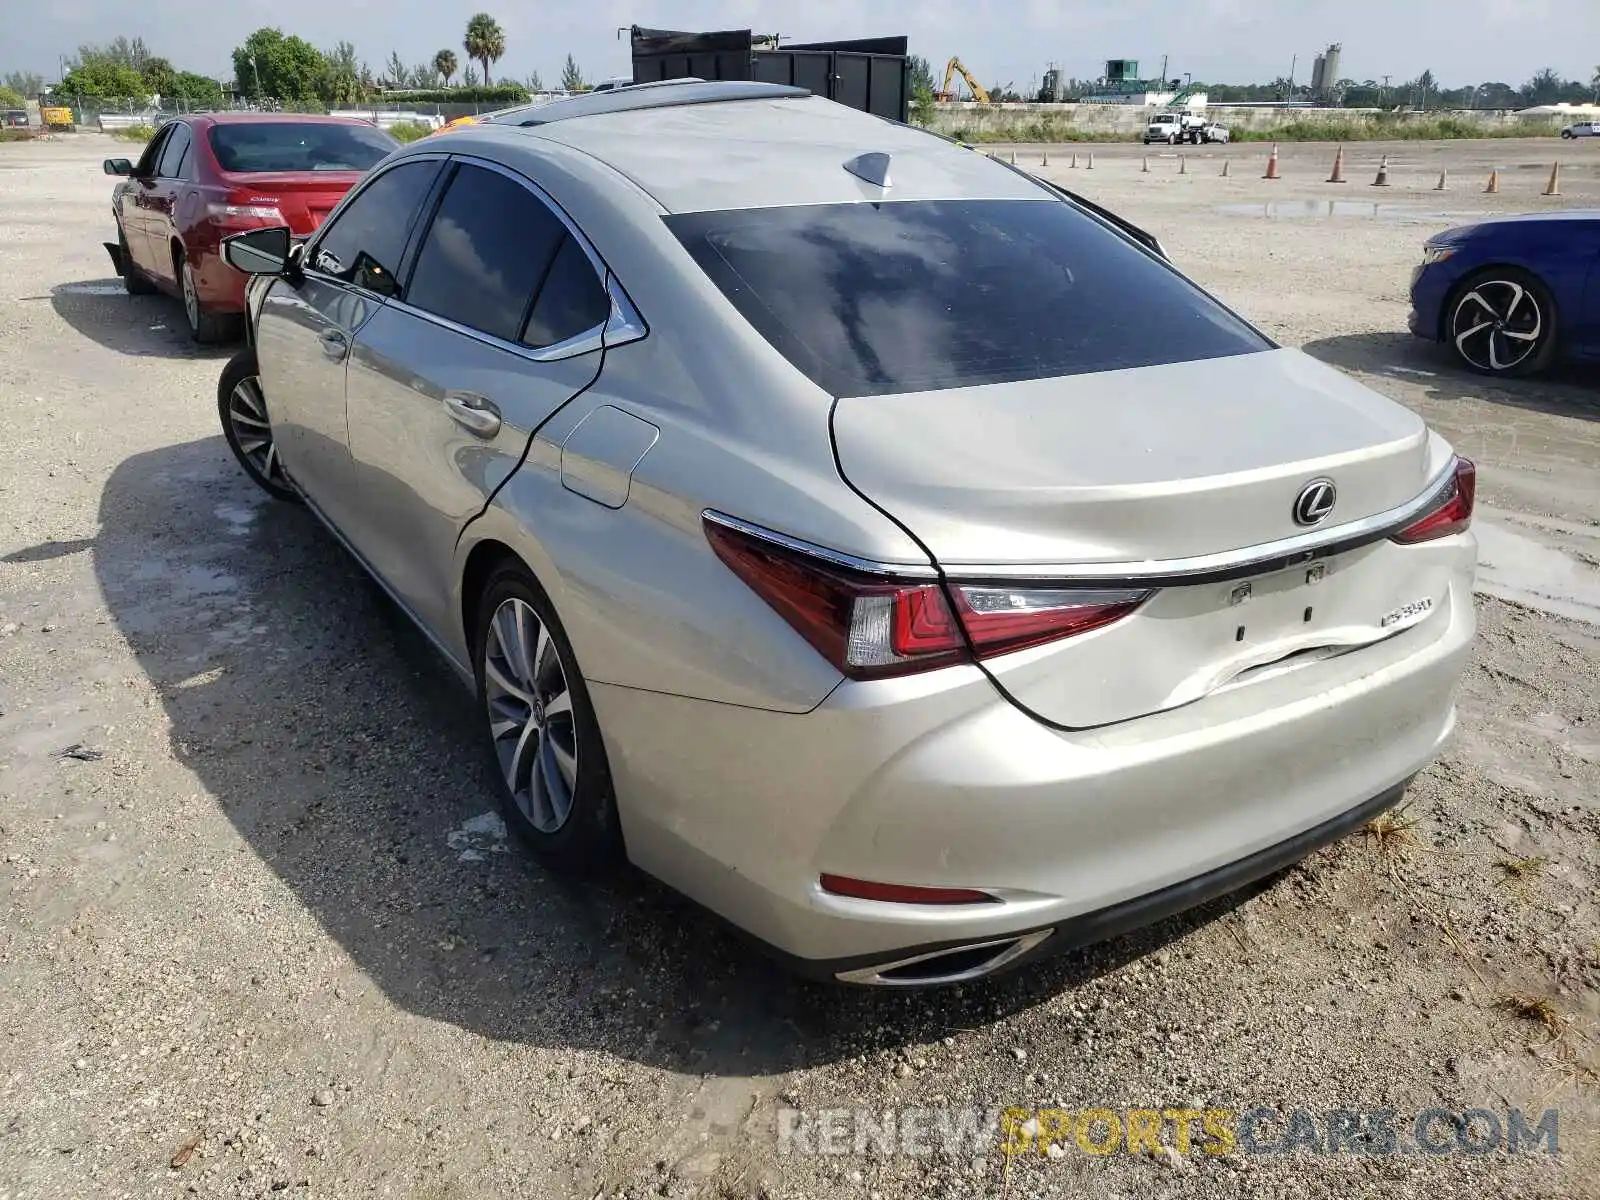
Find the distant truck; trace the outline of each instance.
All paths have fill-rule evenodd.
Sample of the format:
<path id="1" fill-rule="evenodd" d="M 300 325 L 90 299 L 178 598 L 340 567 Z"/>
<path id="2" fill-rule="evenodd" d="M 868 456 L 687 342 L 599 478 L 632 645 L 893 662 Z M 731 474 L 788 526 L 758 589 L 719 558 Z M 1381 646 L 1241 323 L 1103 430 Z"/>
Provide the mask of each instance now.
<path id="1" fill-rule="evenodd" d="M 1173 145 L 1184 142 L 1199 143 L 1203 140 L 1206 121 L 1204 117 L 1188 111 L 1168 111 L 1156 114 L 1150 118 L 1143 136 L 1143 143 L 1148 145 L 1158 141 Z"/>
<path id="2" fill-rule="evenodd" d="M 1561 131 L 1561 136 L 1565 139 L 1593 136 L 1600 137 L 1600 121 L 1593 122 L 1580 122 L 1565 126 Z"/>

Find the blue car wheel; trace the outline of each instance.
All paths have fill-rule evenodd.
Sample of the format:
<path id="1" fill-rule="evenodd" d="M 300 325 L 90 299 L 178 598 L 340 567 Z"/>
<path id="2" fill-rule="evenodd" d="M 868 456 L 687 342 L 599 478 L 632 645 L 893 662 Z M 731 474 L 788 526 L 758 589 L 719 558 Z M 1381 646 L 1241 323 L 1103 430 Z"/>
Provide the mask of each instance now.
<path id="1" fill-rule="evenodd" d="M 1487 269 L 1464 280 L 1452 294 L 1447 314 L 1447 337 L 1458 357 L 1470 369 L 1481 374 L 1504 377 L 1524 376 L 1547 368 L 1556 349 L 1556 312 L 1548 290 L 1535 276 L 1513 267 Z"/>

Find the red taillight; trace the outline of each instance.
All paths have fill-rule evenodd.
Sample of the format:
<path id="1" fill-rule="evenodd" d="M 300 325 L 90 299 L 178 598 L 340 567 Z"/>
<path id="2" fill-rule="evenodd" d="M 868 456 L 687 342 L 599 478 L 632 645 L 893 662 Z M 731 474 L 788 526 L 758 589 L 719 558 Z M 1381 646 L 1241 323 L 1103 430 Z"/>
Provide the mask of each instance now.
<path id="1" fill-rule="evenodd" d="M 1475 502 L 1475 465 L 1469 460 L 1459 457 L 1455 461 L 1452 481 L 1434 508 L 1407 527 L 1391 536 L 1393 541 L 1403 544 L 1412 544 L 1440 538 L 1465 531 L 1470 526 Z"/>
<path id="2" fill-rule="evenodd" d="M 1017 586 L 951 581 L 948 588 L 936 582 L 906 580 L 844 568 L 808 551 L 775 543 L 708 518 L 703 528 L 717 555 L 840 671 L 851 678 L 864 679 L 906 674 L 999 655 L 1097 629 L 1133 612 L 1150 592 L 1031 585 Z"/>
<path id="3" fill-rule="evenodd" d="M 824 873 L 820 877 L 821 886 L 824 891 L 837 895 L 883 902 L 935 905 L 955 905 L 999 902 L 995 896 L 975 889 L 959 888 L 927 887 L 881 883 Z"/>

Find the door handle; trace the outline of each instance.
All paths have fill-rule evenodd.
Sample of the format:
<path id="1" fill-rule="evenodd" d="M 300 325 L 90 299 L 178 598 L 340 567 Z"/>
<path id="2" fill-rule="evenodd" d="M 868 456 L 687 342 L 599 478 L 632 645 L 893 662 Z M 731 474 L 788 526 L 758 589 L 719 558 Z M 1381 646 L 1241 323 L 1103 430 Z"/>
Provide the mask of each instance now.
<path id="1" fill-rule="evenodd" d="M 319 339 L 324 351 L 330 358 L 337 359 L 343 358 L 348 348 L 349 343 L 347 335 L 340 329 L 326 329 L 318 335 Z"/>
<path id="2" fill-rule="evenodd" d="M 443 405 L 450 418 L 479 437 L 490 438 L 497 434 L 503 421 L 495 405 L 485 397 L 473 393 L 453 392 L 444 396 Z"/>

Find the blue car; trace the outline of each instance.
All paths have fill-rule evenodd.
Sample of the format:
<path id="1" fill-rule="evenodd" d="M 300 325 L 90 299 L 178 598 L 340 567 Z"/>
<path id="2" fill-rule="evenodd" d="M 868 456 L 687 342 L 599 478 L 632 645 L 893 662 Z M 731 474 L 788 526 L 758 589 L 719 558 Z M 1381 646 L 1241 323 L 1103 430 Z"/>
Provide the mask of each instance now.
<path id="1" fill-rule="evenodd" d="M 1469 369 L 1487 375 L 1510 377 L 1537 373 L 1559 359 L 1600 358 L 1600 210 L 1568 211 L 1489 218 L 1477 224 L 1452 228 L 1427 240 L 1423 260 L 1412 275 L 1410 329 L 1416 336 L 1448 344 Z"/>

